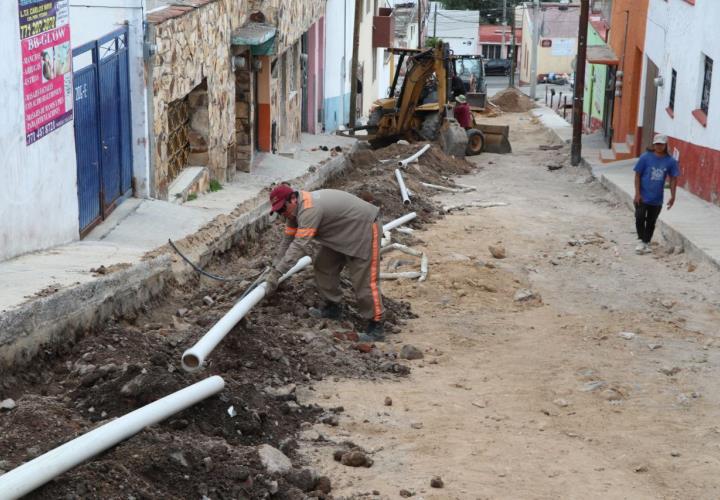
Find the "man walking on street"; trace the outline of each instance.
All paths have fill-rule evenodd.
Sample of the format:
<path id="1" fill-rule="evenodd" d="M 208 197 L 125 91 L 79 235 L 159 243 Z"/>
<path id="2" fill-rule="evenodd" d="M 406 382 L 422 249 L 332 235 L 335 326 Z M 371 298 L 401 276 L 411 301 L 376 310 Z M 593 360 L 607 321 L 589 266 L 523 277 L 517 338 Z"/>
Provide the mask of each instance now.
<path id="1" fill-rule="evenodd" d="M 656 134 L 653 140 L 653 151 L 648 151 L 641 156 L 634 168 L 635 174 L 635 194 L 634 198 L 637 235 L 640 241 L 635 250 L 639 254 L 645 254 L 650 252 L 649 246 L 655 227 L 656 222 L 662 208 L 665 183 L 668 176 L 671 196 L 667 204 L 668 211 L 674 205 L 677 185 L 677 178 L 680 174 L 678 163 L 673 157 L 668 154 L 667 145 L 667 139 L 666 135 Z"/>
<path id="2" fill-rule="evenodd" d="M 384 312 L 379 282 L 380 240 L 382 232 L 378 208 L 344 191 L 328 189 L 309 192 L 295 190 L 286 184 L 280 184 L 270 192 L 271 213 L 277 213 L 287 220 L 284 237 L 266 281 L 267 293 L 272 293 L 277 289 L 279 277 L 286 272 L 302 257 L 311 253 L 310 242 L 315 241 L 320 247 L 313 259 L 316 285 L 327 303 L 319 311 L 321 316 L 332 319 L 339 319 L 342 313 L 342 292 L 340 288 L 340 272 L 347 266 L 356 297 L 358 310 L 361 316 L 368 321 L 367 331 L 360 336 L 361 341 L 369 342 L 385 340 L 382 321 Z"/>

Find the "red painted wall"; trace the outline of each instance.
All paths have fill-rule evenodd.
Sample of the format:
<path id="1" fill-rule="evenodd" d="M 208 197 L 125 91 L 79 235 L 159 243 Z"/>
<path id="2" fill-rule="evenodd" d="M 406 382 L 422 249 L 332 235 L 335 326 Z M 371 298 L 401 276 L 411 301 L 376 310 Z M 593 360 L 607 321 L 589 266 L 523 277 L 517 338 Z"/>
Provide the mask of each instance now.
<path id="1" fill-rule="evenodd" d="M 673 138 L 669 138 L 669 150 L 671 154 L 675 148 L 679 151 L 679 160 L 681 171 L 681 176 L 679 180 L 679 185 L 703 199 L 720 206 L 720 151 L 696 145 Z"/>

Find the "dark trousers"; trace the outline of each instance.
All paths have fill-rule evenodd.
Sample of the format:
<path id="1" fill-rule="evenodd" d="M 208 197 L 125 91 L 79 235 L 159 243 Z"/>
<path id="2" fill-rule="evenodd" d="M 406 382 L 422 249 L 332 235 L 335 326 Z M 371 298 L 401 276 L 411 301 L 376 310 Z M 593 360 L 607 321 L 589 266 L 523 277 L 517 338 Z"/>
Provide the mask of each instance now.
<path id="1" fill-rule="evenodd" d="M 662 205 L 657 206 L 653 205 L 649 205 L 642 202 L 635 206 L 636 229 L 638 238 L 647 244 L 649 244 L 653 235 L 657 219 L 662 209 Z"/>

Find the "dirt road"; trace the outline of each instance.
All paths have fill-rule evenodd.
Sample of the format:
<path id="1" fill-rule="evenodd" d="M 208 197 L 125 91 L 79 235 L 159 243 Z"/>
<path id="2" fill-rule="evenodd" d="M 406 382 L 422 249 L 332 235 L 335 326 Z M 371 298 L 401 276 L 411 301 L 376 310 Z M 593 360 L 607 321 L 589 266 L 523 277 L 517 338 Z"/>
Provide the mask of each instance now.
<path id="1" fill-rule="evenodd" d="M 407 379 L 383 381 L 328 379 L 301 393 L 304 402 L 345 409 L 336 428 L 316 423 L 315 429 L 331 442 L 301 441 L 301 450 L 312 465 L 332 477 L 335 497 L 414 498 L 435 499 L 526 498 L 718 498 L 720 494 L 720 393 L 718 389 L 720 277 L 717 271 L 688 261 L 687 256 L 660 244 L 652 255 L 636 256 L 632 215 L 583 170 L 567 166 L 550 172 L 547 165 L 561 165 L 568 151 L 540 151 L 538 146 L 551 141 L 542 128 L 523 113 L 496 118 L 511 124 L 514 155 L 485 155 L 475 158 L 485 169 L 457 181 L 478 187 L 476 192 L 442 197 L 446 204 L 477 201 L 507 202 L 508 206 L 455 212 L 415 236 L 423 240 L 431 265 L 428 282 L 386 282 L 383 291 L 388 296 L 410 302 L 418 318 L 412 321 L 382 349 L 397 352 L 408 342 L 424 351 L 424 359 L 412 361 L 413 371 Z M 371 468 L 349 468 L 333 460 L 332 450 L 347 439 L 369 451 L 375 463 Z M 503 245 L 508 257 L 495 260 L 488 251 L 488 245 Z M 442 477 L 443 489 L 429 487 L 432 476 Z"/>

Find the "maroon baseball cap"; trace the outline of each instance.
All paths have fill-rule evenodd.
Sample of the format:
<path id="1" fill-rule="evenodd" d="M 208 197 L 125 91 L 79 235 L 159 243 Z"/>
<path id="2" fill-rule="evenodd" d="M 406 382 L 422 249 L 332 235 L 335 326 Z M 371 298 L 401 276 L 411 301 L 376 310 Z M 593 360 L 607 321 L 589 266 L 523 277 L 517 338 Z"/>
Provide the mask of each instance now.
<path id="1" fill-rule="evenodd" d="M 270 200 L 272 208 L 270 213 L 278 212 L 282 208 L 285 203 L 294 192 L 294 190 L 289 186 L 285 184 L 281 184 L 272 189 L 270 196 Z"/>

